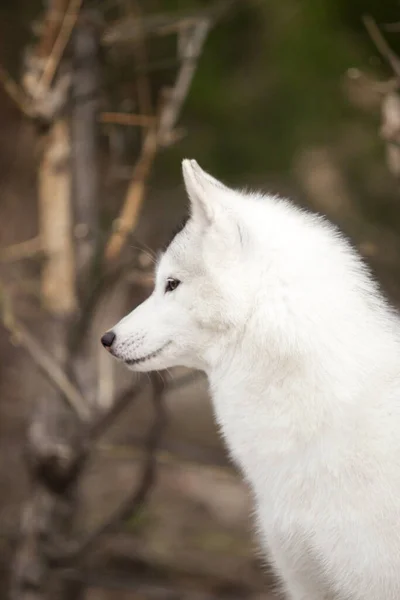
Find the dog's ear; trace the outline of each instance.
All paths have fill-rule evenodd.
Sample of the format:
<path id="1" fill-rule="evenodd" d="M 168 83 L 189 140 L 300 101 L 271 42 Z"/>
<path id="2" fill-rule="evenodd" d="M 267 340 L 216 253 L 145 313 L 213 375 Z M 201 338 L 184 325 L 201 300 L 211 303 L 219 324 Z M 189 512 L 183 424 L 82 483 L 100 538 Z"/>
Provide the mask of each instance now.
<path id="1" fill-rule="evenodd" d="M 210 224 L 214 221 L 218 208 L 215 202 L 215 192 L 228 191 L 227 187 L 202 169 L 195 160 L 184 159 L 182 163 L 183 176 L 187 193 L 189 197 L 191 208 L 191 213 L 194 219 L 199 220 L 206 224 Z"/>
<path id="2" fill-rule="evenodd" d="M 224 252 L 228 248 L 237 248 L 238 244 L 243 248 L 245 237 L 241 224 L 237 222 L 229 206 L 233 197 L 229 195 L 235 192 L 201 169 L 196 160 L 185 160 L 182 162 L 183 175 L 187 192 L 190 200 L 190 210 L 192 218 L 203 226 L 213 225 L 212 229 L 215 234 L 214 239 L 219 245 L 224 247 Z"/>

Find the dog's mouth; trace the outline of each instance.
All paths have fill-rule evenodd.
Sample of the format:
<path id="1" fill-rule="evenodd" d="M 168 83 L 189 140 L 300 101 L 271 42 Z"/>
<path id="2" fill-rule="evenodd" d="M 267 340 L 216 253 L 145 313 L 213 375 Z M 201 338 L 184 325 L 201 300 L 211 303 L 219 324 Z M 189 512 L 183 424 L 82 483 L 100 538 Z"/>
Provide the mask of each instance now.
<path id="1" fill-rule="evenodd" d="M 155 351 L 145 356 L 139 358 L 133 359 L 128 359 L 124 361 L 127 365 L 135 365 L 143 363 L 151 359 L 156 357 L 167 347 L 173 342 L 169 341 L 165 343 L 165 344 Z"/>

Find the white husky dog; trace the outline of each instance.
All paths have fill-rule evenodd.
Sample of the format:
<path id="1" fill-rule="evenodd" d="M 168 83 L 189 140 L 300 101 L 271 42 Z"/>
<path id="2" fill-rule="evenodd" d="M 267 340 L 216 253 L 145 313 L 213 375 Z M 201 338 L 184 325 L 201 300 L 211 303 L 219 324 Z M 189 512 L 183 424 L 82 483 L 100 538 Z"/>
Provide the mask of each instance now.
<path id="1" fill-rule="evenodd" d="M 183 173 L 191 207 L 190 217 L 157 263 L 155 289 L 149 298 L 101 338 L 111 353 L 136 371 L 158 370 L 180 365 L 204 370 L 208 377 L 216 418 L 231 453 L 253 492 L 259 529 L 267 555 L 279 575 L 289 600 L 400 600 L 400 324 L 357 253 L 334 226 L 280 198 L 232 190 L 203 171 L 194 160 L 184 160 Z"/>

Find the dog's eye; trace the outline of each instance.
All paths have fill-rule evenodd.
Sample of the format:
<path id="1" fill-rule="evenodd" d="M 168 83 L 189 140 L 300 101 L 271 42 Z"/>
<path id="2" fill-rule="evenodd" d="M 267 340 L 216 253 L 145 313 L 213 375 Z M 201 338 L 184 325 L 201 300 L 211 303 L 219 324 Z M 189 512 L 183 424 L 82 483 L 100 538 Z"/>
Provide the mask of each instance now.
<path id="1" fill-rule="evenodd" d="M 165 291 L 165 293 L 174 291 L 180 284 L 181 283 L 179 280 L 172 278 L 168 278 L 166 282 Z"/>

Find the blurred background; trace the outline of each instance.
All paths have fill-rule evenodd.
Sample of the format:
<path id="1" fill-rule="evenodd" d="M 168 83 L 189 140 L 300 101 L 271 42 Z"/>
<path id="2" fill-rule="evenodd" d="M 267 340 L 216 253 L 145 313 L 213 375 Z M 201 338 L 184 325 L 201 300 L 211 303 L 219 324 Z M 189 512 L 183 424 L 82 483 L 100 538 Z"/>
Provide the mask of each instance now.
<path id="1" fill-rule="evenodd" d="M 215 425 L 203 375 L 182 369 L 138 378 L 111 359 L 99 344 L 100 335 L 151 293 L 154 257 L 187 211 L 180 164 L 183 157 L 195 157 L 202 167 L 231 186 L 259 188 L 291 197 L 296 203 L 322 213 L 341 226 L 366 259 L 395 306 L 400 302 L 400 95 L 400 6 L 393 0 L 1 0 L 0 11 L 0 597 L 13 600 L 242 599 L 275 599 L 274 580 L 258 549 L 251 516 L 251 498 L 226 453 Z"/>

